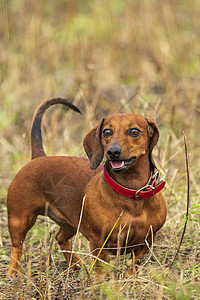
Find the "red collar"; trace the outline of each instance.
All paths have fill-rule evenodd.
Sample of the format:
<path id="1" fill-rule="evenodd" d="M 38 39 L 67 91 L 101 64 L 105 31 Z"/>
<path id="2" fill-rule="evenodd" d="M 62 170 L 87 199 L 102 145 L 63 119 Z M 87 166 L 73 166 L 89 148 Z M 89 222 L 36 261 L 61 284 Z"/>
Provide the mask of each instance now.
<path id="1" fill-rule="evenodd" d="M 155 168 L 153 173 L 152 171 L 149 179 L 146 185 L 141 188 L 137 190 L 127 188 L 121 185 L 112 178 L 108 172 L 108 171 L 105 164 L 104 169 L 104 177 L 109 186 L 118 193 L 127 197 L 138 199 L 145 199 L 149 198 L 153 196 L 159 192 L 164 188 L 166 182 L 162 180 L 156 186 L 156 182 L 159 175 L 159 173 Z"/>

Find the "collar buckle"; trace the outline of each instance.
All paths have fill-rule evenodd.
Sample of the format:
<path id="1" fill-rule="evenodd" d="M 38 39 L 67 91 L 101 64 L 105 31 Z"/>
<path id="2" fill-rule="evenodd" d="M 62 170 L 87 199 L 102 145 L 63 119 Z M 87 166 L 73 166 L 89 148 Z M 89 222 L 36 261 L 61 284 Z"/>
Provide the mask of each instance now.
<path id="1" fill-rule="evenodd" d="M 157 170 L 152 176 L 152 178 L 155 178 L 156 176 L 156 180 L 159 176 L 159 171 Z"/>
<path id="2" fill-rule="evenodd" d="M 153 190 L 152 197 L 154 194 L 155 187 L 151 185 L 147 184 L 148 185 L 144 186 L 136 191 L 135 195 L 135 199 L 139 200 L 140 198 L 140 194 L 138 194 L 142 191 L 145 191 L 146 189 Z"/>

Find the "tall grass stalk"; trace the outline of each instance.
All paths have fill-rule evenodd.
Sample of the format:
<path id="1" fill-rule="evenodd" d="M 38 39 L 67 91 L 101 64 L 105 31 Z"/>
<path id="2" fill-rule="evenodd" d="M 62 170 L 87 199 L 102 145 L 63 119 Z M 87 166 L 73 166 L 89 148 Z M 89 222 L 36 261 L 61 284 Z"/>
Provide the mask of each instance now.
<path id="1" fill-rule="evenodd" d="M 116 221 L 115 223 L 111 229 L 104 242 L 102 245 L 102 246 L 99 251 L 89 271 L 89 275 L 90 274 L 96 263 L 99 257 L 107 242 L 113 231 L 120 220 L 121 217 L 123 213 L 123 211 L 122 211 L 119 217 Z"/>

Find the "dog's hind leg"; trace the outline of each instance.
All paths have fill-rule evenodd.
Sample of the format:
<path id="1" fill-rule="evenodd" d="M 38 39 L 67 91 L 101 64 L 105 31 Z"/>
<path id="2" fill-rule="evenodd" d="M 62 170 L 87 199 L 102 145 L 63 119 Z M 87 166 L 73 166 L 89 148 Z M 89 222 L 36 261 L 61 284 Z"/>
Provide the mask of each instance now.
<path id="1" fill-rule="evenodd" d="M 25 214 L 17 214 L 14 212 L 11 214 L 8 210 L 8 225 L 11 238 L 12 245 L 11 248 L 11 257 L 10 266 L 8 272 L 8 276 L 13 276 L 17 275 L 20 271 L 20 265 L 22 253 L 23 243 L 25 239 L 27 233 L 31 228 L 34 224 L 38 216 L 34 213 L 30 214 L 23 215 Z"/>

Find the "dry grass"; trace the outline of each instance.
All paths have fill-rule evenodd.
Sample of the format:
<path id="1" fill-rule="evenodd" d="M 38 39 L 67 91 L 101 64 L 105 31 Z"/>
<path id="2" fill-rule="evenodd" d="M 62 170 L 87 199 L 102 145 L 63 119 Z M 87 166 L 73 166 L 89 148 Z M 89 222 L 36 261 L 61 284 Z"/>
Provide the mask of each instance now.
<path id="1" fill-rule="evenodd" d="M 0 180 L 1 202 L 0 235 L 0 299 L 182 299 L 199 299 L 200 295 L 200 203 L 200 160 L 199 156 L 200 136 L 199 124 L 200 114 L 199 58 L 200 54 L 199 20 L 200 5 L 198 0 L 155 1 L 151 0 L 137 1 L 123 0 L 93 1 L 43 1 L 12 1 L 0 0 L 0 35 L 1 39 L 0 50 L 1 71 L 0 76 L 0 155 L 1 169 Z M 61 154 L 85 156 L 82 146 L 82 140 L 87 131 L 105 115 L 117 112 L 134 112 L 156 118 L 160 131 L 160 139 L 154 153 L 162 175 L 168 183 L 164 193 L 168 208 L 168 217 L 165 225 L 156 238 L 153 250 L 144 257 L 139 272 L 130 277 L 126 269 L 130 262 L 128 257 L 126 264 L 113 261 L 111 267 L 106 265 L 107 279 L 102 283 L 96 283 L 92 272 L 90 278 L 84 269 L 79 272 L 68 271 L 55 239 L 51 239 L 51 233 L 54 237 L 57 227 L 50 221 L 40 217 L 26 239 L 22 268 L 22 278 L 18 281 L 5 279 L 9 261 L 10 240 L 7 227 L 6 206 L 6 195 L 8 186 L 16 172 L 30 159 L 30 133 L 31 119 L 37 105 L 44 99 L 55 96 L 66 97 L 70 95 L 74 97 L 74 102 L 84 113 L 81 118 L 70 112 L 63 111 L 60 107 L 51 109 L 46 113 L 43 124 L 43 138 L 47 154 Z M 183 136 L 185 131 L 189 154 L 190 188 L 190 200 L 189 219 L 184 238 L 175 265 L 170 268 L 184 225 L 186 209 L 187 185 Z M 80 236 L 76 240 L 74 246 L 81 256 L 86 258 L 88 269 L 92 266 L 93 260 L 89 254 L 89 249 L 86 240 Z"/>

